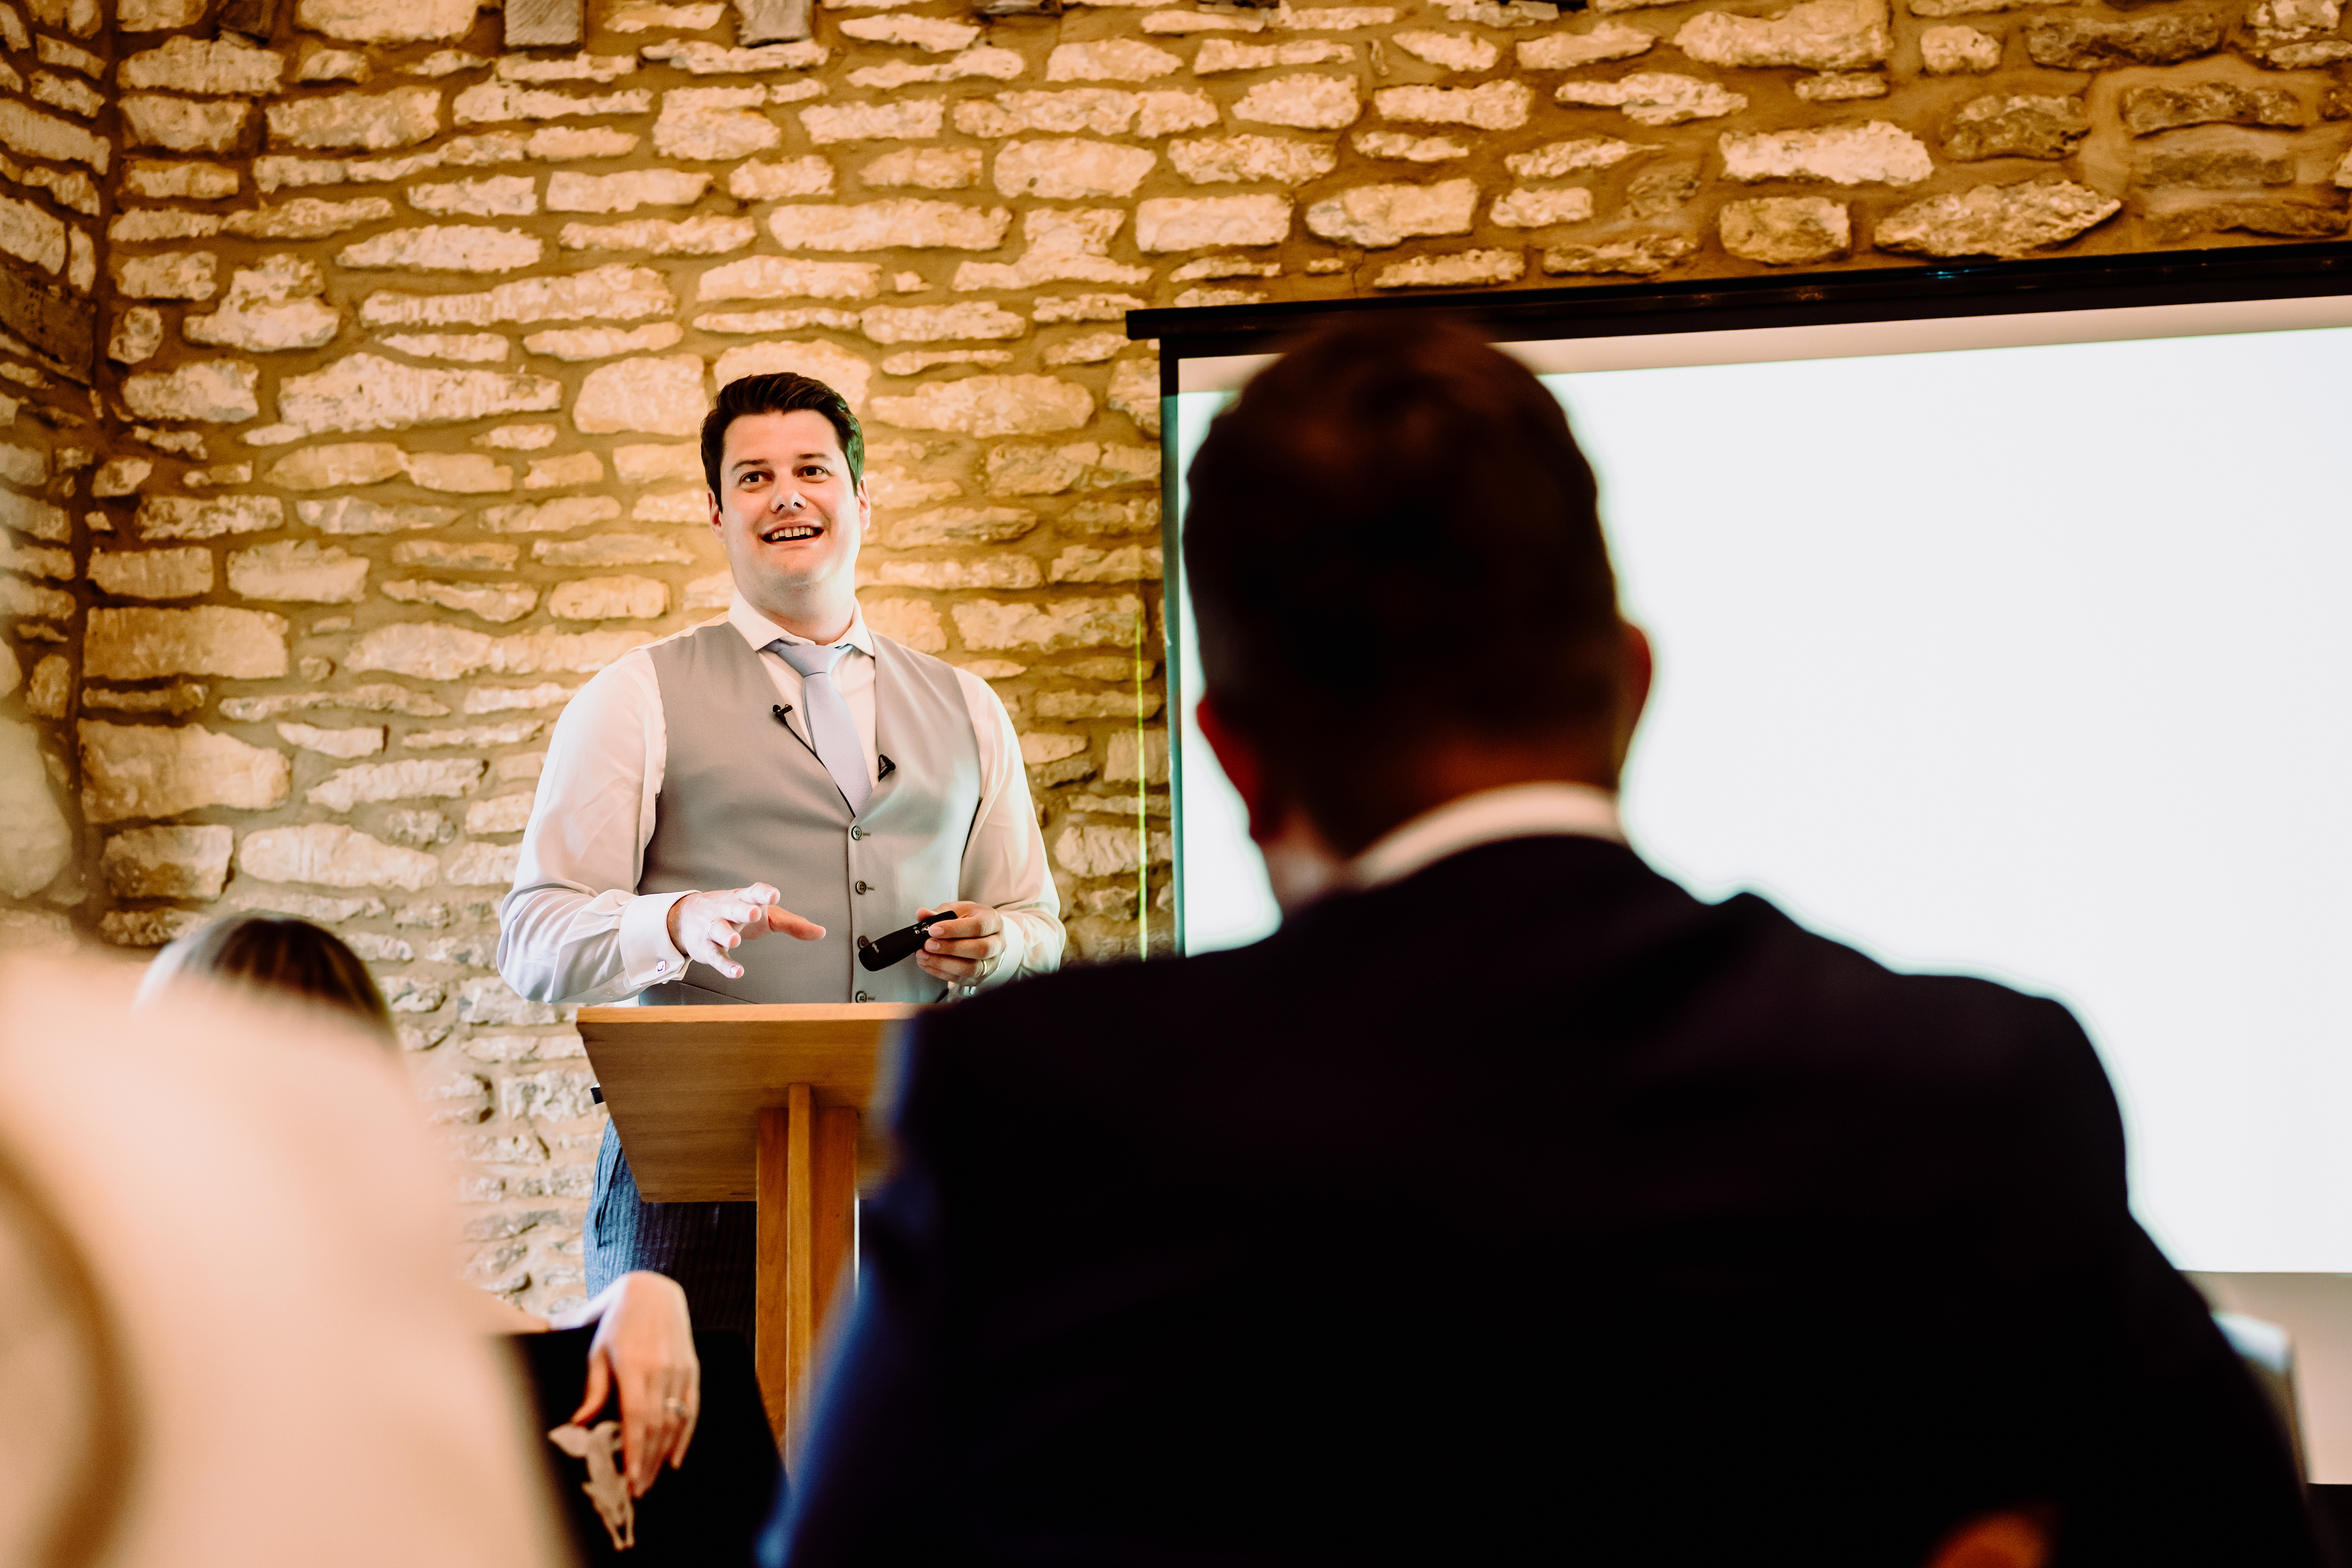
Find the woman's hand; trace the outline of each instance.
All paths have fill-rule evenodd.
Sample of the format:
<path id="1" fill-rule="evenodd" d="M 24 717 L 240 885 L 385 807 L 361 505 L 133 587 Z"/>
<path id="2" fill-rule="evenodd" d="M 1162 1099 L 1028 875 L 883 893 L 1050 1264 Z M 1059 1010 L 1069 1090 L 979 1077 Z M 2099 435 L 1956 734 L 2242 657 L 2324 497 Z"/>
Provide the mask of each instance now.
<path id="1" fill-rule="evenodd" d="M 654 1483 L 665 1459 L 675 1468 L 683 1463 L 699 1415 L 699 1370 L 685 1295 L 678 1284 L 658 1273 L 636 1270 L 614 1282 L 587 1310 L 600 1321 L 589 1351 L 585 1394 L 572 1423 L 588 1424 L 615 1388 L 619 1398 L 625 1468 L 632 1496 L 643 1496 Z"/>

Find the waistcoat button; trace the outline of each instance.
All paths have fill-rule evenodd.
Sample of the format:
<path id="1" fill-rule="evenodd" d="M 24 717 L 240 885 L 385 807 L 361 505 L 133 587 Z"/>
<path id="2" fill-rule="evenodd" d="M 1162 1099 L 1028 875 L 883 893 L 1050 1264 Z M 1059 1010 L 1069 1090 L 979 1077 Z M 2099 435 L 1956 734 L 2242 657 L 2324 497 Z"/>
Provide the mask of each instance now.
<path id="1" fill-rule="evenodd" d="M 873 998 L 866 993 L 863 991 L 857 991 L 854 996 L 854 1001 L 857 1003 L 869 1003 Z"/>
<path id="2" fill-rule="evenodd" d="M 861 826 L 853 826 L 849 833 L 853 840 L 861 839 L 864 836 L 864 831 Z"/>
<path id="3" fill-rule="evenodd" d="M 862 895 L 869 891 L 869 884 L 863 880 L 858 880 L 854 885 L 854 889 L 856 893 Z"/>

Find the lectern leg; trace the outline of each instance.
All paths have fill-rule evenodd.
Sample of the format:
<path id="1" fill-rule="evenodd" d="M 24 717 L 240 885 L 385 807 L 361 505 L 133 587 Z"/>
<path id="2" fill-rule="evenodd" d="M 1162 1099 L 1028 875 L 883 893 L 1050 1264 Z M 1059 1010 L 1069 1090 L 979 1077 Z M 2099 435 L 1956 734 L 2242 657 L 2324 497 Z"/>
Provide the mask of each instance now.
<path id="1" fill-rule="evenodd" d="M 858 1113 L 844 1107 L 817 1111 L 808 1085 L 790 1086 L 785 1107 L 761 1110 L 758 1135 L 757 1300 L 755 1359 L 763 1401 L 775 1436 L 789 1447 L 797 1442 L 805 1415 L 808 1377 L 825 1314 L 852 1249 Z"/>

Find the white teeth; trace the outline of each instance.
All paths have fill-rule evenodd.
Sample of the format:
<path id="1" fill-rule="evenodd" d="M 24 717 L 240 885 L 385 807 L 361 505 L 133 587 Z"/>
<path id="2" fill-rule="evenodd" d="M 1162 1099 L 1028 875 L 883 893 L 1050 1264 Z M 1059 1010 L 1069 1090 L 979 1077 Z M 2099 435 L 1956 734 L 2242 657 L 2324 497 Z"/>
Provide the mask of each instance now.
<path id="1" fill-rule="evenodd" d="M 769 532 L 763 536 L 770 542 L 786 542 L 816 537 L 820 531 L 814 527 L 797 526 Z"/>

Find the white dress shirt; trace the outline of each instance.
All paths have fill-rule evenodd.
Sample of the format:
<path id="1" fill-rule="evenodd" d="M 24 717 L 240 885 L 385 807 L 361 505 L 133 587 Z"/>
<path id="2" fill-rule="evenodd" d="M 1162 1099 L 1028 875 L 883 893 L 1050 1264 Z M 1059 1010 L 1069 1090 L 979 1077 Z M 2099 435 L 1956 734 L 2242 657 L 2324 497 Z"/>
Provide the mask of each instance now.
<path id="1" fill-rule="evenodd" d="M 1363 890 L 1402 880 L 1444 858 L 1485 844 L 1533 836 L 1561 835 L 1592 837 L 1622 843 L 1624 838 L 1616 795 L 1591 785 L 1548 782 L 1503 786 L 1459 797 L 1400 825 L 1348 862 L 1342 883 Z"/>
<path id="2" fill-rule="evenodd" d="M 637 648 L 597 673 L 568 704 L 556 725 L 520 853 L 515 886 L 500 907 L 499 972 L 521 995 L 543 1002 L 608 1004 L 684 976 L 687 962 L 667 935 L 668 910 L 686 892 L 638 895 L 645 847 L 652 835 L 667 761 L 667 731 L 658 683 L 648 653 Z M 987 984 L 1057 968 L 1065 943 L 1058 903 L 1014 731 L 1003 703 L 982 680 L 960 669 L 957 675 L 977 741 L 982 801 L 961 860 L 960 896 L 999 910 L 1006 948 Z M 869 780 L 878 780 L 874 639 L 858 608 L 844 638 L 853 647 L 835 668 L 834 678 L 859 732 Z M 808 643 L 761 616 L 738 593 L 726 619 L 756 651 L 803 740 L 802 676 L 767 647 L 773 642 Z M 793 889 L 778 884 L 783 908 L 793 908 Z"/>

